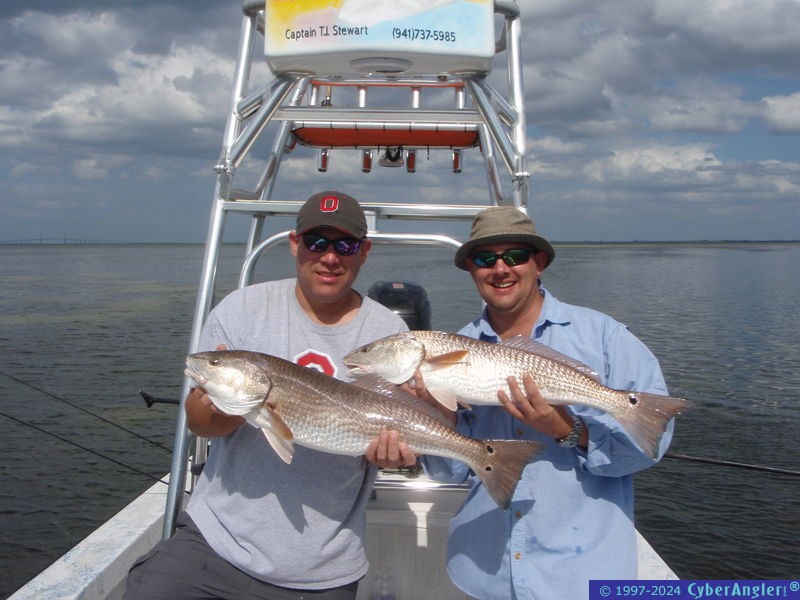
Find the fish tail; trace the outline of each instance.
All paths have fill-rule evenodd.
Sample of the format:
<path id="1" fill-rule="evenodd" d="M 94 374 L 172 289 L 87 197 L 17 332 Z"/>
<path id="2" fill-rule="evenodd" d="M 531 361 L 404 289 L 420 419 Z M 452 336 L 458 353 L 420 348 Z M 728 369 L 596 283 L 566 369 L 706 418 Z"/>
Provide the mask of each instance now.
<path id="1" fill-rule="evenodd" d="M 531 441 L 497 440 L 478 440 L 484 450 L 478 464 L 469 465 L 485 485 L 489 494 L 503 510 L 507 509 L 524 468 L 529 461 L 544 448 L 543 444 Z"/>
<path id="2" fill-rule="evenodd" d="M 622 415 L 614 415 L 623 427 L 650 458 L 657 459 L 659 454 L 660 441 L 670 420 L 675 416 L 685 411 L 691 407 L 691 403 L 685 399 L 639 392 L 631 392 L 629 397 L 631 402 L 635 401 L 634 410 L 627 411 Z"/>

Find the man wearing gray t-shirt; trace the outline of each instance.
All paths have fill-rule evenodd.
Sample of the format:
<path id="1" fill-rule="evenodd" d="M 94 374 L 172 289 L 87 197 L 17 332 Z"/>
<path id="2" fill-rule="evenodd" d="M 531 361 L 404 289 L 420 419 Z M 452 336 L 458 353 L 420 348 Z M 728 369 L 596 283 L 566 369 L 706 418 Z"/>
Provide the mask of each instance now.
<path id="1" fill-rule="evenodd" d="M 270 447 L 262 433 L 239 417 L 219 412 L 202 388 L 195 388 L 185 400 L 189 426 L 194 434 L 212 439 L 209 457 L 174 536 L 137 561 L 129 574 L 125 599 L 241 598 L 298 599 L 309 596 L 324 600 L 355 599 L 358 581 L 368 570 L 365 552 L 365 510 L 377 469 L 362 457 L 338 456 L 298 446 L 291 464 L 285 464 Z M 232 292 L 213 309 L 204 325 L 198 350 L 225 348 L 269 353 L 344 380 L 347 374 L 341 358 L 355 347 L 407 329 L 402 318 L 351 288 L 370 250 L 364 213 L 357 201 L 344 193 L 330 191 L 313 195 L 299 211 L 295 231 L 289 235 L 290 248 L 296 262 L 297 278 L 252 285 Z"/>

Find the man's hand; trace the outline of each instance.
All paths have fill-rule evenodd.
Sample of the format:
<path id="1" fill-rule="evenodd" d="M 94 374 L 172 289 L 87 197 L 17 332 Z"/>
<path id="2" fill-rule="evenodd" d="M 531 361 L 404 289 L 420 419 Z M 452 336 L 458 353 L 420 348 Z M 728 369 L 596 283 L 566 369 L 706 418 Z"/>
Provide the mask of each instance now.
<path id="1" fill-rule="evenodd" d="M 416 464 L 416 455 L 412 452 L 407 443 L 399 441 L 399 432 L 395 430 L 389 430 L 383 429 L 378 436 L 371 442 L 366 451 L 365 455 L 368 461 L 382 468 L 398 468 L 404 466 L 410 466 Z"/>
<path id="2" fill-rule="evenodd" d="M 187 406 L 190 402 L 194 405 L 195 403 L 197 407 L 205 409 L 213 413 L 224 416 L 229 416 L 218 408 L 213 402 L 205 389 L 201 387 L 192 388 L 187 397 Z"/>
<path id="3" fill-rule="evenodd" d="M 428 391 L 421 373 L 418 368 L 414 374 L 413 379 L 399 386 L 405 390 L 430 404 L 440 412 L 446 418 L 450 421 L 452 429 L 456 427 L 457 419 L 456 411 L 452 411 L 443 405 Z"/>
<path id="4" fill-rule="evenodd" d="M 244 417 L 229 415 L 223 412 L 214 405 L 206 390 L 201 387 L 191 389 L 187 397 L 185 404 L 189 429 L 196 435 L 204 437 L 220 437 L 230 434 L 245 422 Z M 227 346 L 223 344 L 218 344 L 215 350 L 227 350 Z"/>
<path id="5" fill-rule="evenodd" d="M 552 438 L 559 439 L 566 437 L 572 431 L 572 420 L 570 414 L 561 406 L 553 406 L 547 403 L 539 390 L 530 374 L 524 374 L 523 379 L 523 390 L 514 376 L 507 379 L 512 396 L 510 397 L 502 390 L 498 391 L 498 397 L 508 413 L 531 427 Z M 578 445 L 588 447 L 588 435 L 586 431 Z"/>

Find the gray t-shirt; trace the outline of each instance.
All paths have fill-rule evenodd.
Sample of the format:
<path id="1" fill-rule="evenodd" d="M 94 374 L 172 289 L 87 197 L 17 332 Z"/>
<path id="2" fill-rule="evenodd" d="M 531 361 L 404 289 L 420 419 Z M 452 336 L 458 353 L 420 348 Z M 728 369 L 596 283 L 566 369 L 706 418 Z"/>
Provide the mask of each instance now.
<path id="1" fill-rule="evenodd" d="M 368 568 L 364 547 L 365 509 L 377 471 L 362 457 L 339 456 L 296 446 L 292 464 L 285 464 L 270 447 L 261 431 L 246 423 L 230 435 L 212 440 L 210 455 L 186 509 L 212 548 L 222 557 L 251 576 L 278 586 L 315 590 L 345 585 L 362 577 Z M 315 323 L 301 309 L 295 295 L 295 278 L 249 286 L 230 293 L 209 315 L 201 335 L 200 350 L 214 350 L 219 343 L 229 348 L 267 353 L 347 379 L 342 357 L 354 348 L 384 336 L 408 330 L 401 318 L 366 296 L 356 316 L 344 325 L 326 326 Z"/>

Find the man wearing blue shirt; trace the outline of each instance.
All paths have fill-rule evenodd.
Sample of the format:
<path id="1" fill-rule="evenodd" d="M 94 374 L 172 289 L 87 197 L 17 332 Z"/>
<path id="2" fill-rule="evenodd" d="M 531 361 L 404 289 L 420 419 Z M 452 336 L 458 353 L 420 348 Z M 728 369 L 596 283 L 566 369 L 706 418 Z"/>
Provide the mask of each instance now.
<path id="1" fill-rule="evenodd" d="M 484 600 L 582 600 L 588 597 L 590 579 L 636 579 L 637 567 L 632 474 L 654 464 L 612 416 L 587 406 L 549 406 L 527 375 L 522 382 L 510 381 L 511 397 L 500 391 L 501 406 L 477 406 L 470 410 L 459 410 L 455 418 L 456 431 L 474 438 L 535 440 L 545 444 L 545 450 L 526 466 L 508 511 L 499 509 L 484 487 L 464 463 L 436 457 L 424 457 L 423 462 L 430 477 L 446 482 L 472 481 L 471 493 L 450 524 L 447 557 L 448 573 L 457 586 L 472 597 Z M 458 333 L 494 343 L 518 335 L 528 336 L 586 364 L 598 373 L 603 384 L 613 388 L 667 394 L 667 390 L 657 359 L 624 325 L 597 311 L 563 303 L 541 286 L 540 277 L 556 255 L 551 244 L 537 233 L 533 221 L 515 207 L 492 207 L 476 215 L 470 238 L 456 253 L 455 264 L 470 273 L 486 306 L 482 314 Z M 414 455 L 391 434 L 384 434 L 380 444 L 372 447 L 372 458 L 381 463 L 409 463 Z M 659 459 L 670 443 L 673 427 L 672 420 L 661 440 Z"/>

